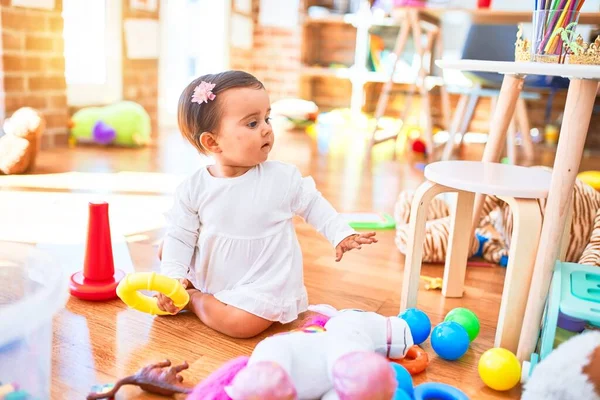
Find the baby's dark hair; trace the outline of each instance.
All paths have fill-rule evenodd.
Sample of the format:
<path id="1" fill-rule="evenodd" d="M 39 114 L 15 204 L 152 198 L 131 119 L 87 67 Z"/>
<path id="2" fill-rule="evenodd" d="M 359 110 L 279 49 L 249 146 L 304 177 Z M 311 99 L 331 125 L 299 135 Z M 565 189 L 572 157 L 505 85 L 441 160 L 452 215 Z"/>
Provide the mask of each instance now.
<path id="1" fill-rule="evenodd" d="M 217 129 L 222 111 L 218 94 L 233 88 L 247 88 L 264 89 L 264 85 L 255 76 L 243 71 L 232 70 L 216 74 L 210 74 L 204 75 L 192 81 L 183 91 L 180 97 L 178 105 L 178 126 L 183 136 L 201 153 L 207 154 L 207 151 L 200 142 L 200 137 L 203 132 L 213 132 Z M 202 81 L 215 85 L 211 92 L 216 96 L 214 100 L 199 104 L 192 101 L 194 90 Z"/>

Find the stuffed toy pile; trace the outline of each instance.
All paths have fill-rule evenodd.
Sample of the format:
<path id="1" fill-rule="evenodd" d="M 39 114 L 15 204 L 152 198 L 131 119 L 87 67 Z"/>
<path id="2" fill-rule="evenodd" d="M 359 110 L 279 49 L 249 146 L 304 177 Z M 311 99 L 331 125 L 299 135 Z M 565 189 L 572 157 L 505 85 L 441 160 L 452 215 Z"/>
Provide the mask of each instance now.
<path id="1" fill-rule="evenodd" d="M 397 387 L 396 379 L 387 359 L 403 359 L 413 344 L 411 332 L 406 322 L 399 317 L 385 317 L 377 313 L 354 310 L 339 311 L 330 306 L 310 306 L 311 311 L 319 312 L 329 318 L 322 328 L 309 333 L 304 330 L 271 336 L 261 341 L 255 348 L 251 356 L 232 360 L 195 387 L 187 400 L 222 400 L 281 399 L 290 400 L 321 399 L 325 400 L 352 399 L 390 400 Z"/>
<path id="2" fill-rule="evenodd" d="M 32 108 L 27 107 L 23 107 L 14 112 L 12 116 L 4 121 L 0 135 L 0 173 L 8 175 L 13 174 L 21 174 L 29 171 L 34 167 L 40 145 L 41 136 L 45 128 L 45 120 L 41 114 Z"/>
<path id="3" fill-rule="evenodd" d="M 570 241 L 565 261 L 588 265 L 600 266 L 600 193 L 577 178 L 574 188 L 573 195 L 574 211 L 570 231 Z M 512 229 L 512 214 L 509 206 L 497 197 L 493 196 L 487 196 L 484 203 L 479 226 L 475 233 L 476 237 L 471 242 L 469 257 L 476 256 L 481 257 L 489 262 L 506 266 L 510 245 Z M 444 263 L 446 256 L 446 251 L 449 239 L 450 217 L 450 206 L 439 197 L 435 197 L 431 203 L 428 211 L 423 252 L 423 263 Z M 402 191 L 395 206 L 396 234 L 395 242 L 401 253 L 406 254 L 409 231 L 409 223 L 411 204 L 414 192 L 410 191 Z M 540 201 L 540 206 L 543 214 L 546 199 Z"/>

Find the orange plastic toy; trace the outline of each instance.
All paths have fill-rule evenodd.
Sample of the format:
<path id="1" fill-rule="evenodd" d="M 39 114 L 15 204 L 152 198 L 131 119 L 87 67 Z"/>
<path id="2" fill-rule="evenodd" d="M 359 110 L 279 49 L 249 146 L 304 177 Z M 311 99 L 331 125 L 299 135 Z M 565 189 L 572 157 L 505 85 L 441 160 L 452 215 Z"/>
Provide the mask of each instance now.
<path id="1" fill-rule="evenodd" d="M 403 366 L 411 375 L 415 375 L 420 373 L 424 371 L 427 367 L 429 363 L 429 358 L 427 353 L 423 349 L 416 345 L 413 345 L 408 351 L 405 358 L 400 360 L 395 360 L 393 361 Z"/>

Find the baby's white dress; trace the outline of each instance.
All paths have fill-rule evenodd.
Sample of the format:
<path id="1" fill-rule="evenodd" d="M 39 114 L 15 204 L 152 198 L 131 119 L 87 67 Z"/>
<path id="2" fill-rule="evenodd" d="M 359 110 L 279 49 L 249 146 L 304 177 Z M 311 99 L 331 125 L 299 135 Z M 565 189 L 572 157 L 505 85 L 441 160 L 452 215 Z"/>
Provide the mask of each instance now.
<path id="1" fill-rule="evenodd" d="M 303 282 L 303 267 L 302 254 L 292 220 L 294 215 L 301 216 L 327 238 L 334 248 L 345 238 L 356 233 L 345 220 L 317 190 L 313 178 L 303 177 L 295 166 L 275 161 L 267 161 L 234 178 L 218 178 L 211 175 L 207 168 L 202 168 L 188 178 L 177 188 L 173 206 L 167 214 L 168 228 L 163 247 L 161 273 L 173 278 L 187 278 L 202 292 L 212 294 L 221 302 L 244 310 L 268 320 L 287 323 L 296 319 L 298 314 L 307 310 L 308 304 L 306 289 Z"/>

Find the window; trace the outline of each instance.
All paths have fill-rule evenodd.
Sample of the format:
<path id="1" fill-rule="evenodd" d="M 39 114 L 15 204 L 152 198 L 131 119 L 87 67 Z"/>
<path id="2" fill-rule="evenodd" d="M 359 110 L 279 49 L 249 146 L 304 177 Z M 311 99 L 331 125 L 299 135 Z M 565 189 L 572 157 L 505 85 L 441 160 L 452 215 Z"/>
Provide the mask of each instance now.
<path id="1" fill-rule="evenodd" d="M 198 0 L 162 0 L 160 4 L 161 32 L 161 39 L 159 67 L 159 120 L 162 126 L 175 125 L 177 106 L 181 92 L 190 81 L 203 74 L 220 72 L 228 68 L 229 62 L 229 45 L 228 38 L 230 5 L 230 1 Z"/>
<path id="2" fill-rule="evenodd" d="M 65 70 L 68 101 L 70 105 L 80 106 L 106 104 L 122 99 L 121 22 L 121 0 L 63 0 L 63 6 L 65 53 Z"/>

